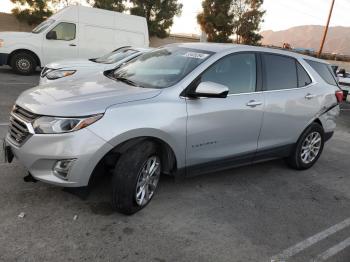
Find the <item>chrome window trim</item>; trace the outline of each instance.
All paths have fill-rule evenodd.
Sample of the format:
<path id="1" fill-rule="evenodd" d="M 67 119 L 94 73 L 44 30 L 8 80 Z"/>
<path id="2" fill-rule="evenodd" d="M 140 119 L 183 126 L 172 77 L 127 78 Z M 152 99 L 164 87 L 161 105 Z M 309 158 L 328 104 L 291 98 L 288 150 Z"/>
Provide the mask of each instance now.
<path id="1" fill-rule="evenodd" d="M 273 55 L 282 56 L 295 60 L 295 62 L 300 64 L 302 67 L 307 73 L 311 80 L 311 82 L 309 85 L 301 87 L 297 87 L 284 89 L 268 90 L 263 90 L 263 92 L 269 92 L 289 90 L 294 90 L 298 89 L 307 88 L 311 86 L 315 85 L 318 83 L 315 79 L 314 77 L 306 67 L 305 69 L 304 63 L 306 64 L 313 69 L 303 58 L 291 56 L 292 55 L 282 54 L 270 52 L 261 51 L 260 54 L 263 55 Z M 263 78 L 265 77 L 264 73 L 264 69 L 262 73 L 263 74 Z M 262 65 L 262 69 L 264 67 L 263 63 Z M 298 73 L 297 76 L 298 78 Z"/>
<path id="2" fill-rule="evenodd" d="M 235 96 L 245 95 L 258 94 L 269 93 L 273 92 L 290 91 L 304 89 L 311 87 L 317 84 L 317 82 L 313 82 L 308 85 L 303 87 L 290 88 L 286 89 L 271 90 L 250 92 L 245 93 L 229 94 L 228 94 L 226 98 L 228 97 Z M 209 97 L 200 97 L 196 99 L 206 99 Z M 186 99 L 187 97 L 182 96 L 178 96 L 182 99 Z"/>
<path id="3" fill-rule="evenodd" d="M 271 90 L 267 90 L 261 91 L 265 93 L 273 92 L 277 92 L 286 91 L 297 90 L 304 89 L 308 88 L 317 84 L 317 82 L 313 82 L 308 85 L 303 87 L 299 87 L 284 89 Z"/>
<path id="4" fill-rule="evenodd" d="M 264 92 L 262 91 L 258 91 L 254 92 L 241 93 L 233 94 L 228 94 L 226 98 L 217 98 L 220 99 L 225 99 L 232 96 L 250 95 L 255 94 L 261 94 Z M 212 97 L 198 97 L 194 99 L 188 98 L 190 97 L 179 96 L 181 100 L 182 99 L 188 99 L 192 100 L 201 99 L 208 99 Z"/>
<path id="5" fill-rule="evenodd" d="M 261 91 L 249 92 L 242 93 L 230 94 L 230 93 L 226 96 L 228 97 L 233 96 L 246 95 L 257 94 L 261 94 L 264 92 L 260 90 Z"/>
<path id="6" fill-rule="evenodd" d="M 317 82 L 313 82 L 308 85 L 303 87 L 290 88 L 286 89 L 271 90 L 250 92 L 245 93 L 229 94 L 228 93 L 227 97 L 236 96 L 244 95 L 259 94 L 275 92 L 288 91 L 304 89 L 311 87 L 317 84 Z M 195 99 L 201 99 L 205 98 L 206 99 L 210 97 L 200 97 Z M 187 97 L 182 96 L 178 96 L 182 99 L 186 99 Z"/>
<path id="7" fill-rule="evenodd" d="M 268 90 L 262 90 L 251 92 L 232 94 L 228 93 L 227 97 L 241 95 L 245 95 L 263 93 L 276 92 L 287 91 L 305 89 L 313 86 L 318 84 L 318 83 L 314 77 L 314 75 L 310 72 L 309 68 L 306 68 L 304 64 L 305 64 L 311 68 L 312 68 L 305 60 L 305 58 L 301 57 L 295 57 L 290 55 L 271 52 L 262 51 L 258 50 L 253 51 L 249 50 L 250 51 L 236 51 L 234 52 L 230 51 L 230 53 L 223 55 L 225 56 L 220 57 L 198 74 L 195 79 L 202 74 L 209 68 L 214 64 L 223 58 L 227 56 L 235 54 L 248 53 L 253 53 L 262 55 L 265 54 L 278 55 L 287 57 L 293 59 L 302 66 L 302 67 L 306 72 L 310 78 L 312 82 L 308 85 L 301 87 L 296 87 L 284 89 Z M 182 99 L 184 99 L 188 98 L 188 97 L 180 95 L 178 96 Z M 201 98 L 196 98 L 198 99 L 202 99 L 206 97 L 199 97 Z M 184 89 L 185 91 L 187 87 L 182 90 L 183 93 Z M 263 77 L 264 77 L 264 73 L 262 72 Z"/>

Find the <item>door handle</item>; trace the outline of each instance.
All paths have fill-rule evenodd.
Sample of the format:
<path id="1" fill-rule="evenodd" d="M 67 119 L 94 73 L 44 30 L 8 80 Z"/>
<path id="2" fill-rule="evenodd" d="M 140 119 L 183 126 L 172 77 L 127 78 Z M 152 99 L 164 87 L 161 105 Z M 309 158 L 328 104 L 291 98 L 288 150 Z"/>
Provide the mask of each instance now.
<path id="1" fill-rule="evenodd" d="M 306 97 L 304 98 L 309 100 L 315 97 L 315 95 L 309 93 L 305 96 Z"/>
<path id="2" fill-rule="evenodd" d="M 264 104 L 260 101 L 252 100 L 250 100 L 246 105 L 250 107 L 254 107 Z"/>
<path id="3" fill-rule="evenodd" d="M 75 44 L 69 44 L 69 46 L 75 47 L 77 45 Z"/>

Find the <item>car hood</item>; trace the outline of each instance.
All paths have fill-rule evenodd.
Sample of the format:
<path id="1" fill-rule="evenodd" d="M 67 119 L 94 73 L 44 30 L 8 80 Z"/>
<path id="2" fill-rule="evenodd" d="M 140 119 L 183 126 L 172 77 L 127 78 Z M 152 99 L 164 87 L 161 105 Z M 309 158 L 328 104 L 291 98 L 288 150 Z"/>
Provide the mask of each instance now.
<path id="1" fill-rule="evenodd" d="M 0 32 L 0 38 L 6 40 L 6 38 L 25 38 L 32 37 L 36 34 L 34 34 L 30 32 Z"/>
<path id="2" fill-rule="evenodd" d="M 50 68 L 56 69 L 63 68 L 79 68 L 86 67 L 103 68 L 106 66 L 105 64 L 97 63 L 91 61 L 87 59 L 72 59 L 68 60 L 63 60 L 51 63 L 46 65 L 45 67 Z"/>
<path id="3" fill-rule="evenodd" d="M 22 93 L 17 99 L 16 104 L 32 112 L 40 115 L 61 116 L 84 116 L 102 113 L 109 107 L 113 105 L 152 98 L 160 94 L 161 90 L 136 87 L 104 77 L 102 80 L 96 81 L 86 79 L 83 81 L 72 82 L 68 84 L 64 82 L 49 84 L 32 88 Z"/>

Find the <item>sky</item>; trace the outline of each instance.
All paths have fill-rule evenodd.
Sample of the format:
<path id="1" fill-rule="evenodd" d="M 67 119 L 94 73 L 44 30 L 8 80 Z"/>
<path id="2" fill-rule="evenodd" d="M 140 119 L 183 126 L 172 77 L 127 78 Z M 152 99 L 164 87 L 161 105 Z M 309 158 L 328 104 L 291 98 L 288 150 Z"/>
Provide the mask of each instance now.
<path id="1" fill-rule="evenodd" d="M 294 26 L 305 25 L 325 25 L 331 3 L 331 0 L 265 0 L 263 6 L 266 11 L 262 25 L 260 30 L 273 30 L 275 31 L 287 29 Z M 201 11 L 201 0 L 179 0 L 183 5 L 182 15 L 174 18 L 174 24 L 170 32 L 174 33 L 200 34 L 200 28 L 197 23 L 196 18 L 197 14 Z M 331 21 L 330 26 L 350 26 L 350 21 L 349 17 L 350 13 L 350 0 L 336 0 Z M 13 5 L 10 0 L 0 0 L 0 12 L 11 12 Z M 82 4 L 86 0 L 80 0 Z"/>

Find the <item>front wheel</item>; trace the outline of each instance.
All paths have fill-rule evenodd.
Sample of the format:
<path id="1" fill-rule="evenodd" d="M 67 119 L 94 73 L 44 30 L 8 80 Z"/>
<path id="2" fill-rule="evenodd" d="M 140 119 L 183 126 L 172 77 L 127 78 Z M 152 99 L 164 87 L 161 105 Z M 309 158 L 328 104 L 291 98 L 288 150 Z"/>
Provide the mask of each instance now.
<path id="1" fill-rule="evenodd" d="M 161 164 L 160 157 L 157 152 L 157 149 L 154 143 L 146 141 L 129 149 L 120 157 L 114 171 L 112 181 L 112 204 L 119 212 L 130 215 L 144 208 L 152 200 L 157 188 L 161 171 Z"/>
<path id="2" fill-rule="evenodd" d="M 35 59 L 31 54 L 23 52 L 24 53 L 20 53 L 14 54 L 10 61 L 12 69 L 17 73 L 23 75 L 28 75 L 32 74 L 35 70 L 37 66 L 37 63 Z"/>
<path id="3" fill-rule="evenodd" d="M 300 137 L 293 152 L 287 160 L 288 164 L 293 168 L 300 170 L 308 169 L 314 165 L 320 156 L 322 152 L 324 145 L 324 132 L 322 127 L 318 123 L 313 123 L 306 129 Z"/>

